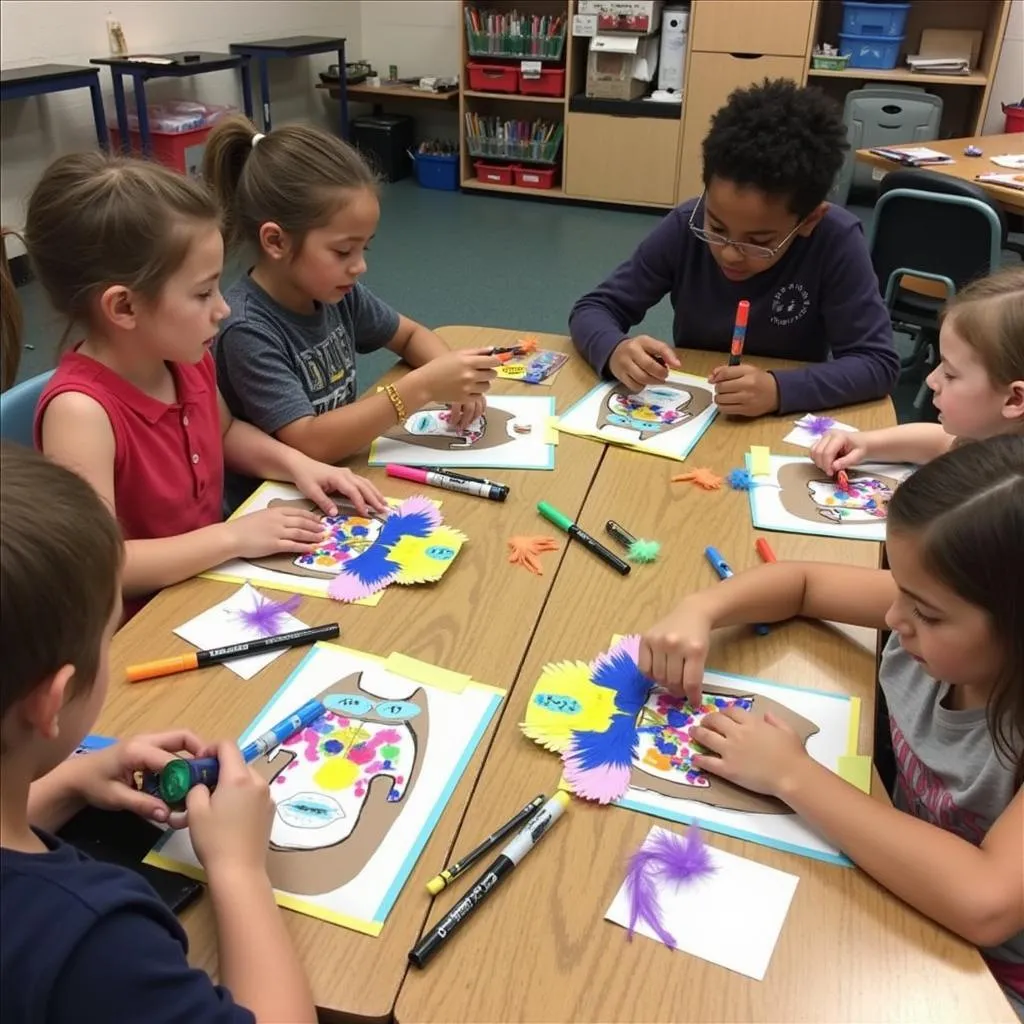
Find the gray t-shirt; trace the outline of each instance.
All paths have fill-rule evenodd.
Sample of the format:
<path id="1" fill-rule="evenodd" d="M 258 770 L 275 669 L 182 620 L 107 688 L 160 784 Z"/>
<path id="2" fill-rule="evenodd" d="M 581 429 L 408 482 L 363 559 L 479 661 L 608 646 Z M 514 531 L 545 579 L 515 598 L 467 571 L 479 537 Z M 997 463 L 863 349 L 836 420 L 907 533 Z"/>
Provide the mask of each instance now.
<path id="1" fill-rule="evenodd" d="M 901 646 L 895 632 L 887 643 L 880 668 L 880 682 L 888 707 L 897 774 L 893 799 L 897 808 L 956 834 L 977 846 L 1015 796 L 1012 768 L 997 755 L 987 724 L 985 709 L 953 710 L 943 705 L 950 687 L 931 678 Z M 1024 964 L 1024 931 L 999 947 L 981 950 L 987 959 L 1015 964 Z M 1004 982 L 1003 987 L 1015 1011 L 1024 1021 L 1024 992 L 1011 990 Z"/>
<path id="2" fill-rule="evenodd" d="M 280 305 L 246 274 L 224 296 L 232 311 L 222 324 L 215 351 L 219 387 L 232 414 L 272 435 L 295 420 L 327 412 L 353 402 L 357 396 L 355 355 L 380 349 L 394 337 L 399 325 L 399 314 L 359 284 L 337 304 L 318 304 L 312 314 L 298 314 Z"/>

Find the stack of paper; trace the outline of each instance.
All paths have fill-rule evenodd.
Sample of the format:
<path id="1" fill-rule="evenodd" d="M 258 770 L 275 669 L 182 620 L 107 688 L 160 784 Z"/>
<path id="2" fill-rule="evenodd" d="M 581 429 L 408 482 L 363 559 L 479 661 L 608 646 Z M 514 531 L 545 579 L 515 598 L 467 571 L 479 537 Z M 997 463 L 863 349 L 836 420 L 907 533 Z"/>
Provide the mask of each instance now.
<path id="1" fill-rule="evenodd" d="M 901 164 L 912 167 L 937 164 L 950 164 L 955 162 L 951 156 L 932 149 L 928 147 L 901 147 L 897 148 L 877 147 L 869 150 L 870 153 Z"/>
<path id="2" fill-rule="evenodd" d="M 971 73 L 970 60 L 968 56 L 956 57 L 926 57 L 922 55 L 908 55 L 906 61 L 912 72 L 958 76 L 959 75 L 967 75 Z"/>
<path id="3" fill-rule="evenodd" d="M 976 176 L 976 180 L 982 182 L 996 185 L 1016 190 L 1024 191 L 1024 174 L 985 173 Z"/>

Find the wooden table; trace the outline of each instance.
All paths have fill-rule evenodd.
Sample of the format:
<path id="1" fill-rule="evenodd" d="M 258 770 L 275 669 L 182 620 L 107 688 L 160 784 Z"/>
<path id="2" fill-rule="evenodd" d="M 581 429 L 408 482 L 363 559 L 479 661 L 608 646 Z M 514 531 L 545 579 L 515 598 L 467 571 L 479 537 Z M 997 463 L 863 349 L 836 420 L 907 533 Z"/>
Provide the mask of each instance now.
<path id="1" fill-rule="evenodd" d="M 1015 1021 L 1014 1016 L 975 950 L 900 903 L 857 869 L 839 867 L 706 832 L 712 845 L 796 874 L 800 883 L 765 980 L 759 983 L 642 938 L 627 943 L 625 932 L 602 918 L 623 878 L 626 859 L 658 820 L 633 812 L 574 801 L 566 817 L 425 971 L 409 970 L 394 1012 L 400 1024 L 525 1021 L 636 1022 L 665 1021 Z M 608 518 L 664 545 L 660 561 L 622 580 L 580 546 L 569 547 L 453 848 L 462 853 L 537 792 L 553 792 L 560 772 L 557 758 L 524 739 L 518 730 L 533 685 L 548 660 L 589 659 L 609 645 L 612 634 L 643 630 L 664 614 L 676 598 L 716 580 L 702 555 L 705 545 L 715 544 L 737 570 L 757 564 L 746 496 L 726 489 L 708 494 L 688 484 L 669 484 L 680 464 L 609 447 L 580 516 L 581 527 L 599 537 Z M 862 697 L 860 750 L 870 752 L 875 669 L 873 656 L 818 623 L 798 621 L 777 626 L 763 639 L 745 628 L 720 632 L 708 663 L 715 668 Z M 739 465 L 750 444 L 765 444 L 780 452 L 787 425 L 773 418 L 750 422 L 718 420 L 686 462 L 724 472 Z M 879 545 L 775 533 L 770 540 L 780 558 L 805 558 L 877 566 Z M 840 411 L 841 420 L 866 429 L 893 423 L 892 404 L 887 400 Z M 427 919 L 431 926 L 459 899 L 470 880 L 438 898 Z M 722 358 L 708 353 L 686 353 L 683 367 L 702 374 Z"/>
<path id="2" fill-rule="evenodd" d="M 512 488 L 505 504 L 437 490 L 447 518 L 471 538 L 438 591 L 425 587 L 393 588 L 377 608 L 347 606 L 307 597 L 295 615 L 310 625 L 339 621 L 344 645 L 383 656 L 397 650 L 503 688 L 511 688 L 552 586 L 562 554 L 545 556 L 546 575 L 539 578 L 505 563 L 505 541 L 511 535 L 547 532 L 534 509 L 545 498 L 572 515 L 579 511 L 603 455 L 602 446 L 568 436 L 560 438 L 556 472 L 503 471 L 499 478 Z M 123 682 L 126 665 L 193 649 L 170 631 L 230 595 L 238 587 L 197 578 L 162 592 L 114 638 L 110 690 L 96 732 L 122 736 L 176 725 L 212 738 L 240 735 L 307 651 L 291 650 L 247 683 L 221 667 L 132 686 Z M 305 916 L 285 912 L 289 929 L 309 973 L 318 1006 L 368 1020 L 388 1019 L 406 968 L 406 955 L 421 931 L 429 905 L 424 885 L 444 864 L 497 722 L 483 739 L 378 938 L 367 937 Z M 504 380 L 495 385 L 496 393 L 555 394 L 562 409 L 592 386 L 592 372 L 578 358 L 565 365 L 550 390 Z M 202 900 L 182 915 L 190 940 L 190 962 L 215 974 L 218 963 L 210 901 Z M 443 332 L 455 346 L 514 344 L 521 333 L 476 328 L 456 328 Z M 382 470 L 366 469 L 364 455 L 351 461 L 393 496 L 404 497 L 423 489 L 385 477 Z M 570 350 L 568 338 L 538 335 L 542 347 Z"/>
<path id="3" fill-rule="evenodd" d="M 944 165 L 928 165 L 923 169 L 974 183 L 983 189 L 996 202 L 1009 212 L 1024 213 L 1024 192 L 975 180 L 977 175 L 983 173 L 1013 173 L 1011 169 L 998 166 L 991 161 L 990 157 L 1024 152 L 1024 133 L 1005 134 L 907 144 L 915 146 L 921 145 L 953 157 L 956 163 Z M 878 156 L 865 149 L 856 150 L 857 159 L 885 171 L 901 170 L 901 165 Z M 974 158 L 965 156 L 964 150 L 972 144 L 983 151 L 983 156 Z M 894 149 L 902 149 L 908 146 L 895 146 Z"/>
<path id="4" fill-rule="evenodd" d="M 432 101 L 446 105 L 458 102 L 459 90 L 455 89 L 443 92 L 434 92 L 417 89 L 404 85 L 389 85 L 385 82 L 380 86 L 371 86 L 364 83 L 348 85 L 346 91 L 350 102 L 373 102 L 373 114 L 380 114 L 386 102 Z M 321 82 L 316 85 L 317 89 L 327 90 L 332 98 L 337 99 L 340 95 L 340 85 L 336 82 Z"/>

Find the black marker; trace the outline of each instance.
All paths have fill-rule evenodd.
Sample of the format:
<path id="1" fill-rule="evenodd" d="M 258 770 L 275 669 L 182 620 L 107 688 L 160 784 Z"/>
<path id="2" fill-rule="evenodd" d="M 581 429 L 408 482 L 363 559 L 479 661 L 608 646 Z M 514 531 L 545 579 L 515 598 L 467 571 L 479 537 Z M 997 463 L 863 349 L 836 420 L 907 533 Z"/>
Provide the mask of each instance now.
<path id="1" fill-rule="evenodd" d="M 546 502 L 539 502 L 537 508 L 540 514 L 586 547 L 620 574 L 624 576 L 630 574 L 631 566 L 613 553 L 562 513 Z"/>

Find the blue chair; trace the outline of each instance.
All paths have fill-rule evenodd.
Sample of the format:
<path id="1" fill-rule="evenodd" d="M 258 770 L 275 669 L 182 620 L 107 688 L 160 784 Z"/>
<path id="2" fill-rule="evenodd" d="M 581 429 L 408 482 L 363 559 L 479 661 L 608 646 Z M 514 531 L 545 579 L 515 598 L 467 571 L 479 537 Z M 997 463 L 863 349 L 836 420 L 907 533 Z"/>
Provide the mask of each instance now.
<path id="1" fill-rule="evenodd" d="M 15 385 L 6 392 L 0 395 L 0 437 L 7 441 L 12 441 L 29 447 L 33 447 L 33 424 L 36 406 L 42 393 L 54 371 L 48 371 Z"/>

